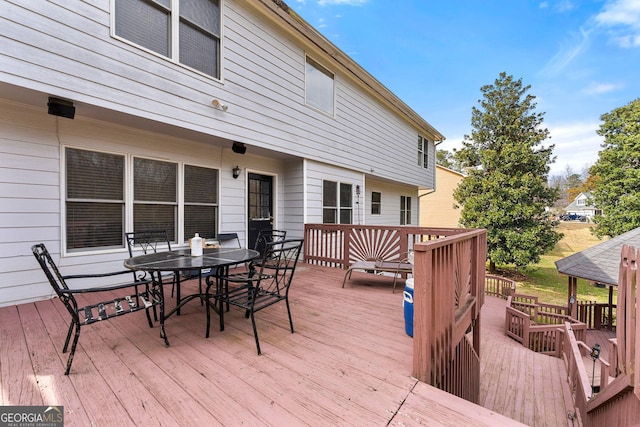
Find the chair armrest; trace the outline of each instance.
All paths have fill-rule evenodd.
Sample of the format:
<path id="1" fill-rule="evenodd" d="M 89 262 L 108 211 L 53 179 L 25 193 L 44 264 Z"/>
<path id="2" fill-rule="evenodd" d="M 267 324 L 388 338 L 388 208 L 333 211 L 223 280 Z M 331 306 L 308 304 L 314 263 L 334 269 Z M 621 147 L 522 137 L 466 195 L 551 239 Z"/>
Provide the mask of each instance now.
<path id="1" fill-rule="evenodd" d="M 88 278 L 96 278 L 113 276 L 123 274 L 130 274 L 136 270 L 120 270 L 122 271 L 109 272 L 105 273 L 87 274 L 71 275 L 67 275 L 63 276 L 63 279 L 68 280 L 66 279 Z"/>
<path id="2" fill-rule="evenodd" d="M 61 292 L 70 294 L 81 293 L 86 293 L 106 291 L 115 290 L 143 285 L 148 285 L 153 282 L 150 280 L 137 280 L 134 282 L 130 282 L 103 286 L 99 286 L 90 288 L 70 289 L 61 289 Z M 126 274 L 131 274 L 135 270 L 122 270 L 122 271 L 94 274 L 67 275 L 63 276 L 63 280 L 74 279 L 99 278 L 116 276 Z"/>

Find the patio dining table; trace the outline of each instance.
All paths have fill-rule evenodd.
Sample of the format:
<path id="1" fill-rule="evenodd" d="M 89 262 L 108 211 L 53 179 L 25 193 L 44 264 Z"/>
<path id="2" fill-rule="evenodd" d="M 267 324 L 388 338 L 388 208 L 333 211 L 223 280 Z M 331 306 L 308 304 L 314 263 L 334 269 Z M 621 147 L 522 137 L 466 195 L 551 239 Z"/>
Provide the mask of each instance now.
<path id="1" fill-rule="evenodd" d="M 162 283 L 162 272 L 176 272 L 176 307 L 165 314 L 164 305 L 165 298 L 163 294 L 160 310 L 160 335 L 165 341 L 165 345 L 170 346 L 164 327 L 165 320 L 174 314 L 179 315 L 181 306 L 194 299 L 199 299 L 207 304 L 212 305 L 202 291 L 182 297 L 180 287 L 180 271 L 198 271 L 200 276 L 203 270 L 211 269 L 215 272 L 216 280 L 228 273 L 229 267 L 251 261 L 259 256 L 259 252 L 254 250 L 242 248 L 204 248 L 202 256 L 191 256 L 191 249 L 184 249 L 146 254 L 133 257 L 124 261 L 124 266 L 129 269 L 149 272 L 153 279 Z M 219 309 L 213 305 L 214 311 Z"/>

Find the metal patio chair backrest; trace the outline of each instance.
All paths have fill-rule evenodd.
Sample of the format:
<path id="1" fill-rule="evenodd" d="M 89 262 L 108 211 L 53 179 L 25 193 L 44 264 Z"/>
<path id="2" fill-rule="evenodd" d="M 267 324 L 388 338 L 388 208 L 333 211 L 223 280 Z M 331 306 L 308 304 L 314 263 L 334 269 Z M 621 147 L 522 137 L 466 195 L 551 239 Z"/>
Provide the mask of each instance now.
<path id="1" fill-rule="evenodd" d="M 65 376 L 69 373 L 79 338 L 81 326 L 86 326 L 104 320 L 145 309 L 149 326 L 153 326 L 149 310 L 152 307 L 156 319 L 155 306 L 162 303 L 162 295 L 160 290 L 154 287 L 147 281 L 137 281 L 115 285 L 95 286 L 96 282 L 109 281 L 109 277 L 131 273 L 127 270 L 98 274 L 62 275 L 44 244 L 40 243 L 32 246 L 32 252 L 56 294 L 71 315 L 71 320 L 62 353 L 67 353 L 72 333 L 74 337 L 65 372 Z M 110 299 L 89 304 L 84 306 L 80 306 L 75 295 L 109 291 L 124 291 L 127 293 L 116 298 L 109 292 Z M 67 281 L 83 280 L 86 286 L 90 287 L 72 289 L 67 285 Z"/>

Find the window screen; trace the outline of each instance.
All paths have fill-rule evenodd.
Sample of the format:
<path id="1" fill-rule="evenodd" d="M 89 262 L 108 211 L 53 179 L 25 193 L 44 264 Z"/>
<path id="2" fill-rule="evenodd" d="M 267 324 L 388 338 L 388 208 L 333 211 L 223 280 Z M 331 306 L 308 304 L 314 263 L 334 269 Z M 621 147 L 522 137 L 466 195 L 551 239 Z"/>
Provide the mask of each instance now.
<path id="1" fill-rule="evenodd" d="M 123 247 L 124 207 L 124 156 L 90 151 L 67 148 L 65 152 L 66 170 L 66 238 L 67 250 L 72 251 L 87 248 Z"/>
<path id="2" fill-rule="evenodd" d="M 185 165 L 184 170 L 184 232 L 185 240 L 193 237 L 196 232 L 205 238 L 214 238 L 217 234 L 216 228 L 218 213 L 218 170 L 209 168 Z"/>
<path id="3" fill-rule="evenodd" d="M 134 231 L 155 230 L 168 230 L 171 241 L 175 241 L 176 233 L 177 199 L 177 164 L 161 161 L 139 158 L 134 158 L 134 205 L 133 209 Z"/>

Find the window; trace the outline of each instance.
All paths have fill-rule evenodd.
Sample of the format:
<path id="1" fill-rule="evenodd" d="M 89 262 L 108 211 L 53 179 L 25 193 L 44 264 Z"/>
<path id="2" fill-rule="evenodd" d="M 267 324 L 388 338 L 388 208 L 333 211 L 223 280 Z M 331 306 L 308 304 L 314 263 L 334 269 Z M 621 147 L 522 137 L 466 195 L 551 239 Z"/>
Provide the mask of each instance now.
<path id="1" fill-rule="evenodd" d="M 309 57 L 306 57 L 306 90 L 305 95 L 307 104 L 328 114 L 333 115 L 334 111 L 334 75 Z"/>
<path id="2" fill-rule="evenodd" d="M 582 198 L 580 198 L 576 200 L 576 204 L 579 206 L 585 206 L 586 204 L 586 199 Z"/>
<path id="3" fill-rule="evenodd" d="M 381 213 L 381 193 L 379 192 L 372 192 L 371 195 L 371 214 L 374 215 L 380 215 Z"/>
<path id="4" fill-rule="evenodd" d="M 400 225 L 411 225 L 411 197 L 405 196 L 401 196 L 400 207 Z"/>
<path id="5" fill-rule="evenodd" d="M 192 237 L 196 232 L 203 236 L 210 237 L 217 236 L 217 232 L 216 228 L 218 213 L 218 170 L 195 166 L 185 165 L 184 170 L 184 231 L 185 239 Z"/>
<path id="6" fill-rule="evenodd" d="M 74 251 L 79 249 L 94 248 L 123 247 L 124 221 L 124 178 L 125 156 L 67 148 L 65 152 L 66 170 L 66 199 L 65 203 L 66 211 L 67 250 Z"/>
<path id="7" fill-rule="evenodd" d="M 161 230 L 168 230 L 170 240 L 175 242 L 176 236 L 177 206 L 177 164 L 140 158 L 134 158 L 133 165 L 134 182 L 133 231 L 141 231 L 146 229 Z"/>
<path id="8" fill-rule="evenodd" d="M 136 44 L 216 78 L 220 77 L 220 7 L 219 0 L 115 0 L 115 34 Z M 179 14 L 172 13 L 179 9 Z"/>
<path id="9" fill-rule="evenodd" d="M 323 180 L 323 223 L 334 224 L 351 224 L 353 221 L 353 200 L 352 185 L 338 182 Z"/>
<path id="10" fill-rule="evenodd" d="M 196 166 L 186 165 L 182 168 L 176 163 L 117 154 L 111 154 L 71 148 L 65 148 L 66 190 L 66 250 L 70 252 L 124 247 L 123 235 L 125 230 L 138 231 L 150 229 L 167 229 L 172 242 L 178 241 L 179 224 L 183 224 L 184 236 L 191 237 L 197 232 L 206 237 L 215 237 L 218 218 L 218 170 Z M 132 194 L 127 195 L 127 174 L 124 170 L 131 170 Z M 180 209 L 179 194 L 181 181 L 184 195 L 183 210 Z M 132 223 L 126 218 L 133 218 Z"/>
<path id="11" fill-rule="evenodd" d="M 340 183 L 340 224 L 353 224 L 353 211 L 352 204 L 353 200 L 352 189 L 352 185 L 350 184 Z"/>
<path id="12" fill-rule="evenodd" d="M 428 140 L 422 136 L 418 136 L 418 165 L 426 169 L 428 168 L 428 151 L 429 147 Z"/>

